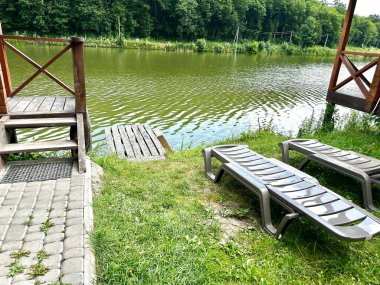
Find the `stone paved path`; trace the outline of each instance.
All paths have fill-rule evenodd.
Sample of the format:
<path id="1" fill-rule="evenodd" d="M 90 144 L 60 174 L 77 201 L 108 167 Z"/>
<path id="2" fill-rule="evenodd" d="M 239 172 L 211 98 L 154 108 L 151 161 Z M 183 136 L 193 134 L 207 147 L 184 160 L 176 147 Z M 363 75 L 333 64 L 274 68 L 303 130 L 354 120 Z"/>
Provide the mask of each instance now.
<path id="1" fill-rule="evenodd" d="M 89 247 L 88 234 L 91 230 L 93 222 L 92 215 L 91 168 L 89 159 L 87 159 L 87 174 L 79 174 L 75 162 L 71 178 L 23 183 L 5 184 L 0 184 L 0 285 L 13 284 L 91 284 L 95 277 L 94 264 L 94 257 Z"/>

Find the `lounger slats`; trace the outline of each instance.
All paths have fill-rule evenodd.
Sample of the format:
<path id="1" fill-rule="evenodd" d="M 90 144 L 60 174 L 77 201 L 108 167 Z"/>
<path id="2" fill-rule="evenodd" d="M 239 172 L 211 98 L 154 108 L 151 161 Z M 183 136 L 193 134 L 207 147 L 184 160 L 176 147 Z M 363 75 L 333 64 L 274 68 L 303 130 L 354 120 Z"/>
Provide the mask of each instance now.
<path id="1" fill-rule="evenodd" d="M 326 193 L 326 191 L 319 187 L 315 186 L 314 187 L 303 190 L 290 192 L 285 192 L 288 197 L 294 199 L 308 198 L 313 197 Z"/>
<path id="2" fill-rule="evenodd" d="M 380 233 L 380 220 L 364 210 L 331 191 L 321 186 L 315 181 L 296 170 L 282 164 L 273 159 L 268 159 L 256 153 L 251 151 L 247 148 L 243 149 L 238 147 L 222 146 L 216 146 L 207 151 L 214 157 L 220 160 L 225 166 L 224 170 L 228 172 L 243 183 L 243 185 L 267 189 L 275 201 L 279 201 L 285 206 L 307 217 L 340 238 L 353 241 L 363 240 L 367 240 Z M 345 156 L 346 160 L 358 162 L 361 158 L 354 155 L 343 151 L 339 151 L 333 155 L 336 155 L 341 158 Z M 300 144 L 317 147 L 326 150 L 323 145 L 315 141 L 301 141 Z M 221 177 L 212 176 L 216 182 Z"/>
<path id="3" fill-rule="evenodd" d="M 341 200 L 338 200 L 333 202 L 318 206 L 308 207 L 309 210 L 315 214 L 319 216 L 323 215 L 327 215 L 336 213 L 341 212 L 348 209 L 352 208 L 350 205 L 345 202 Z"/>
<path id="4" fill-rule="evenodd" d="M 320 195 L 315 196 L 307 198 L 297 199 L 297 202 L 301 204 L 306 207 L 308 207 L 320 205 L 333 202 L 338 200 L 340 199 L 336 196 L 330 193 L 327 192 Z"/>
<path id="5" fill-rule="evenodd" d="M 329 215 L 321 216 L 322 219 L 329 223 L 333 225 L 342 225 L 356 222 L 362 220 L 367 216 L 363 214 L 363 213 L 353 208 L 352 208 L 345 211 L 338 213 Z"/>

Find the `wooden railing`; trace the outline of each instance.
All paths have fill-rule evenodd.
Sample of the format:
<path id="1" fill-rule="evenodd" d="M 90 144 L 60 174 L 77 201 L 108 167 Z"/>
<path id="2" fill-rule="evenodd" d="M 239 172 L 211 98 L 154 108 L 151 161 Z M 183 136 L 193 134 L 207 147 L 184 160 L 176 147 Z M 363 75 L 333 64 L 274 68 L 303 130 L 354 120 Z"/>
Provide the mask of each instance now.
<path id="1" fill-rule="evenodd" d="M 84 39 L 80 37 L 74 37 L 70 39 L 39 38 L 33 37 L 17 36 L 3 35 L 0 27 L 0 101 L 0 113 L 4 114 L 8 113 L 8 107 L 7 105 L 8 97 L 12 97 L 18 94 L 22 90 L 41 73 L 45 75 L 61 87 L 70 93 L 75 96 L 75 109 L 77 113 L 86 113 L 86 91 L 85 84 L 84 61 L 84 54 L 83 45 Z M 18 49 L 7 40 L 37 41 L 68 43 L 65 47 L 45 64 L 41 66 L 36 62 Z M 6 49 L 10 50 L 30 64 L 38 70 L 16 88 L 13 88 L 11 81 L 11 77 L 6 53 Z M 74 88 L 70 87 L 46 69 L 69 50 L 73 51 L 72 52 L 73 68 Z"/>
<path id="2" fill-rule="evenodd" d="M 338 46 L 337 55 L 335 61 L 327 96 L 327 101 L 362 111 L 375 114 L 380 115 L 380 110 L 379 106 L 380 100 L 380 54 L 376 53 L 345 51 L 349 37 L 349 33 L 353 18 L 357 0 L 351 0 L 348 7 L 340 41 Z M 339 91 L 342 87 L 346 85 L 352 81 L 354 81 L 362 94 L 362 98 Z M 375 57 L 372 61 L 360 69 L 359 70 L 349 58 L 349 56 Z M 342 63 L 346 68 L 351 75 L 338 83 L 338 79 L 341 71 Z M 368 79 L 363 73 L 373 68 L 375 69 L 374 75 L 372 79 Z"/>

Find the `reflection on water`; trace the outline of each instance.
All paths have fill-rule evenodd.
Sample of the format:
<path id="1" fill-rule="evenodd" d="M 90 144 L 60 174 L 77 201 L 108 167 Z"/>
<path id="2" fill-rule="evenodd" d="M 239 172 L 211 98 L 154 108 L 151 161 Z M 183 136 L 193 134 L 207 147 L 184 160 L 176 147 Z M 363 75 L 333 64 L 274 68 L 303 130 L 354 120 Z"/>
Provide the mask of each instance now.
<path id="1" fill-rule="evenodd" d="M 96 144 L 104 143 L 104 127 L 118 123 L 129 124 L 138 123 L 147 123 L 161 130 L 175 149 L 182 145 L 193 145 L 218 140 L 270 123 L 279 131 L 288 132 L 295 132 L 303 120 L 311 115 L 313 109 L 317 115 L 325 104 L 325 97 L 332 67 L 332 59 L 272 56 L 229 55 L 142 51 L 111 49 L 97 49 L 87 48 L 85 56 L 88 106 L 92 123 L 93 139 Z M 24 95 L 68 95 L 40 74 L 37 81 L 20 94 Z M 71 55 L 67 54 L 48 70 L 72 86 Z M 27 66 L 14 56 L 9 55 L 14 86 L 24 80 L 35 71 Z M 61 48 L 22 46 L 22 50 L 42 64 L 58 52 Z M 23 131 L 23 137 L 27 139 L 43 137 L 47 139 L 57 136 L 57 132 L 39 131 Z M 67 132 L 61 131 L 59 135 L 63 138 Z"/>

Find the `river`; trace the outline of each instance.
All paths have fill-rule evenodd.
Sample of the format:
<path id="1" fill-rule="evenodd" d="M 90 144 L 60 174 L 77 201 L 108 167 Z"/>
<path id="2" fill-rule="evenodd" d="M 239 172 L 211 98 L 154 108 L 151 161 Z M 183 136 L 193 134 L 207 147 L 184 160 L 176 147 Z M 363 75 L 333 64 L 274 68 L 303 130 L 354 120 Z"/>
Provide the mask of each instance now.
<path id="1" fill-rule="evenodd" d="M 261 56 L 222 54 L 208 54 L 90 48 L 86 48 L 85 53 L 87 93 L 88 106 L 91 118 L 94 144 L 99 145 L 105 143 L 104 127 L 114 124 L 123 124 L 146 123 L 161 130 L 171 145 L 176 149 L 193 147 L 204 142 L 208 143 L 236 135 L 248 130 L 270 125 L 279 132 L 295 135 L 301 123 L 313 113 L 318 117 L 325 104 L 325 99 L 333 62 L 333 58 L 289 56 Z M 19 94 L 23 95 L 67 95 L 65 91 L 44 76 L 40 76 Z M 20 83 L 33 73 L 35 69 L 8 51 L 13 85 Z M 21 46 L 20 49 L 42 65 L 62 48 L 59 47 L 31 46 Z M 69 53 L 48 69 L 72 87 L 72 69 L 71 54 Z M 42 137 L 49 139 L 58 136 L 64 137 L 67 132 L 51 132 L 45 130 L 37 131 L 22 131 L 22 138 L 29 139 Z"/>

